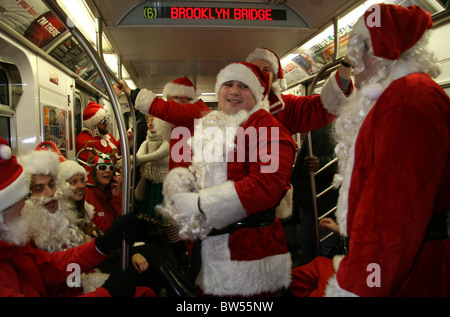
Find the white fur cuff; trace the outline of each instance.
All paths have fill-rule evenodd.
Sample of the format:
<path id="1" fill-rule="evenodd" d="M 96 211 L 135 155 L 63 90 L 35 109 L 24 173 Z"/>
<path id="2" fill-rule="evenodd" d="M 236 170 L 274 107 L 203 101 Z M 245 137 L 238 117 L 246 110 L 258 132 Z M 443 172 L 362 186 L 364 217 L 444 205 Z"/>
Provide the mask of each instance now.
<path id="1" fill-rule="evenodd" d="M 221 229 L 246 217 L 247 216 L 246 212 L 241 203 L 236 191 L 233 181 L 228 181 L 222 184 L 208 188 L 203 189 L 199 191 L 201 206 L 202 210 L 212 227 L 216 229 Z"/>
<path id="2" fill-rule="evenodd" d="M 341 288 L 338 283 L 336 278 L 336 274 L 335 276 L 331 277 L 325 290 L 325 297 L 359 297 L 355 294 L 347 291 Z"/>
<path id="3" fill-rule="evenodd" d="M 341 106 L 342 106 L 346 99 L 346 97 L 342 91 L 339 85 L 336 77 L 338 77 L 335 70 L 329 77 L 326 81 L 322 89 L 320 94 L 320 98 L 324 106 L 328 111 L 331 115 L 337 115 Z"/>
<path id="4" fill-rule="evenodd" d="M 151 105 L 155 98 L 157 98 L 156 94 L 149 90 L 145 89 L 141 89 L 136 98 L 135 105 L 135 109 L 139 110 L 139 111 L 144 114 L 148 116 Z"/>

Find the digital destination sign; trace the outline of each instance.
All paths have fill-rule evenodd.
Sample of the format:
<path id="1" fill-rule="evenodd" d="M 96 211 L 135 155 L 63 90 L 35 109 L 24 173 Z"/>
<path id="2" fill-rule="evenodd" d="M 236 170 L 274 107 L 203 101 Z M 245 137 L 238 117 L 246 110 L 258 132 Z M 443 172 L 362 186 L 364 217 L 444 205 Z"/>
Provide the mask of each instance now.
<path id="1" fill-rule="evenodd" d="M 210 20 L 241 20 L 264 21 L 286 21 L 286 10 L 255 8 L 242 8 L 220 7 L 174 7 L 144 6 L 144 17 L 147 19 L 157 19 L 161 18 L 172 19 Z"/>

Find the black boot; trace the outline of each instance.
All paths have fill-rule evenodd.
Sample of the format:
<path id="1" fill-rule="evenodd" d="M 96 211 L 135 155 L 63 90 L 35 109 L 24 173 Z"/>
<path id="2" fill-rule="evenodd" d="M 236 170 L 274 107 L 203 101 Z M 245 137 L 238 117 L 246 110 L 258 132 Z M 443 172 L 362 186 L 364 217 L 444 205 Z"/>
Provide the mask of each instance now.
<path id="1" fill-rule="evenodd" d="M 163 284 L 167 291 L 174 296 L 181 297 L 195 297 L 195 291 L 189 287 L 186 282 L 177 271 L 173 269 L 172 265 L 166 261 L 161 264 L 158 268 L 158 274 L 159 274 Z"/>

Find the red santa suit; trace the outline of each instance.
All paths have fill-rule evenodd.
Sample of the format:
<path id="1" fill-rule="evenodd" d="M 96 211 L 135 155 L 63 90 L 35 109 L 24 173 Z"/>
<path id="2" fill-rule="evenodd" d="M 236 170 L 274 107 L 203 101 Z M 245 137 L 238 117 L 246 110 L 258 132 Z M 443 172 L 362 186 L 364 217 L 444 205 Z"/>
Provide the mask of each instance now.
<path id="1" fill-rule="evenodd" d="M 272 116 L 262 108 L 262 100 L 249 112 L 242 110 L 234 115 L 228 115 L 221 111 L 213 111 L 203 117 L 195 126 L 192 148 L 194 153 L 193 161 L 188 170 L 194 175 L 197 193 L 187 193 L 192 199 L 182 199 L 181 204 L 177 204 L 174 192 L 180 191 L 178 180 L 175 176 L 181 168 L 173 169 L 166 178 L 163 193 L 168 203 L 175 201 L 173 211 L 168 215 L 175 220 L 187 218 L 187 223 L 181 222 L 180 237 L 185 238 L 202 238 L 201 250 L 202 264 L 196 283 L 204 294 L 219 296 L 252 296 L 273 293 L 289 285 L 291 273 L 291 260 L 282 226 L 279 220 L 275 218 L 275 209 L 289 187 L 289 181 L 296 147 L 289 132 Z M 241 81 L 256 90 L 244 75 L 240 78 L 240 73 L 247 69 L 239 67 L 240 63 L 230 65 L 219 73 L 216 86 L 216 90 L 228 79 Z M 218 143 L 227 160 L 216 160 L 208 156 L 211 142 L 220 135 L 227 136 Z M 202 214 L 199 219 L 190 217 L 185 211 L 196 206 L 200 200 Z M 243 143 L 245 133 L 255 132 L 250 139 Z M 184 174 L 181 178 L 186 177 L 190 187 L 191 179 Z M 209 129 L 215 129 L 213 134 L 208 133 Z M 253 68 L 260 71 L 256 66 L 249 64 Z M 202 153 L 203 157 L 199 159 L 198 154 Z"/>
<path id="2" fill-rule="evenodd" d="M 65 251 L 50 253 L 28 246 L 21 247 L 0 241 L 0 297 L 19 296 L 33 297 L 40 296 L 49 296 L 48 291 L 48 286 L 55 286 L 65 284 L 67 278 L 72 271 L 67 271 L 68 264 L 75 263 L 80 265 L 81 271 L 86 271 L 95 268 L 107 257 L 96 250 L 94 241 L 75 248 L 71 248 Z M 84 295 L 87 296 L 93 296 L 110 297 L 109 292 L 103 288 L 99 288 L 95 291 Z"/>
<path id="3" fill-rule="evenodd" d="M 343 111 L 342 120 L 338 119 L 336 125 L 338 139 L 337 154 L 340 159 L 341 189 L 337 212 L 337 217 L 341 233 L 350 237 L 349 253 L 342 259 L 336 274 L 327 285 L 326 296 L 450 296 L 450 240 L 447 236 L 432 237 L 428 233 L 434 218 L 450 207 L 450 100 L 444 91 L 427 74 L 411 71 L 408 65 L 414 65 L 413 61 L 405 60 L 400 55 L 415 44 L 432 24 L 430 15 L 416 6 L 406 8 L 381 4 L 381 29 L 369 28 L 364 24 L 370 11 L 354 26 L 353 32 L 369 36 L 369 30 L 375 56 L 396 60 L 395 64 L 378 78 L 377 82 L 362 87 L 361 94 L 367 97 L 355 110 L 353 114 Z M 415 53 L 421 57 L 425 54 L 421 50 Z M 420 66 L 426 62 L 421 59 Z M 400 37 L 394 40 L 390 36 Z"/>
<path id="4" fill-rule="evenodd" d="M 97 103 L 89 102 L 83 113 L 83 121 L 84 127 L 80 133 L 76 136 L 76 151 L 78 153 L 86 147 L 93 147 L 98 151 L 102 153 L 114 154 L 116 160 L 120 159 L 120 142 L 113 137 L 110 133 L 104 134 L 98 133 L 97 124 L 107 117 L 107 113 L 105 109 Z M 82 152 L 78 157 L 86 163 L 89 156 L 88 152 Z"/>
<path id="5" fill-rule="evenodd" d="M 96 187 L 88 184 L 86 188 L 86 193 L 85 200 L 94 206 L 95 212 L 92 221 L 101 231 L 105 231 L 111 224 L 115 219 L 121 215 L 122 203 L 121 195 L 115 196 L 111 195 L 111 191 L 108 187 L 103 191 Z"/>

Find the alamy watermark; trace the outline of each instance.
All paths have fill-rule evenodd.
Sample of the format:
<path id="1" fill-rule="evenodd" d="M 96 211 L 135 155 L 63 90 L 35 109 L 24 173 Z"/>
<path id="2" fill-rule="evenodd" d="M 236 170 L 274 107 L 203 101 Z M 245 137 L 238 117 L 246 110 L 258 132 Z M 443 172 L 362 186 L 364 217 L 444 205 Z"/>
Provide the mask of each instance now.
<path id="1" fill-rule="evenodd" d="M 260 173 L 274 173 L 278 171 L 280 159 L 279 142 L 279 127 L 248 127 L 244 129 L 243 127 L 227 127 L 224 129 L 217 127 L 207 127 L 203 129 L 201 127 L 202 122 L 200 121 L 195 123 L 199 125 L 203 135 L 193 137 L 188 129 L 184 127 L 177 127 L 173 129 L 171 139 L 180 139 L 171 147 L 171 157 L 174 162 L 178 163 L 183 161 L 197 163 L 204 162 L 208 163 L 227 162 L 261 162 Z M 227 153 L 228 147 L 225 145 L 234 144 L 233 150 Z"/>

